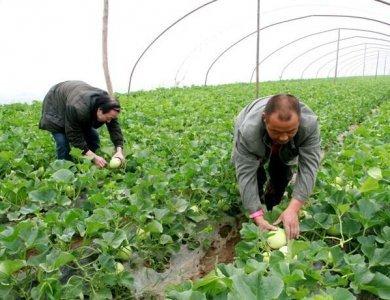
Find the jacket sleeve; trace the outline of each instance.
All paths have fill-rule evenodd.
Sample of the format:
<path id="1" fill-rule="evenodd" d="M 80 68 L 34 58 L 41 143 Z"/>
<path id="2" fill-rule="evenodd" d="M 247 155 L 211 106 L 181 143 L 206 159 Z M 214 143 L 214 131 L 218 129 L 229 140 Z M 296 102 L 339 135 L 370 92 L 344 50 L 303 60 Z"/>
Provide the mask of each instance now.
<path id="1" fill-rule="evenodd" d="M 307 200 L 312 192 L 315 184 L 316 177 L 320 162 L 321 156 L 320 138 L 320 134 L 318 126 L 318 122 L 316 125 L 303 143 L 299 148 L 298 165 L 298 171 L 296 180 L 293 191 L 292 197 L 298 200 L 303 201 Z"/>
<path id="2" fill-rule="evenodd" d="M 250 213 L 257 211 L 261 208 L 265 209 L 264 208 L 260 201 L 258 189 L 257 175 L 257 171 L 260 164 L 260 160 L 253 154 L 248 151 L 242 138 L 239 131 L 236 131 L 236 137 L 234 143 L 232 160 L 236 170 L 236 175 L 239 187 L 241 197 L 244 208 Z"/>
<path id="3" fill-rule="evenodd" d="M 106 125 L 110 135 L 110 138 L 113 143 L 115 147 L 122 147 L 123 149 L 123 137 L 122 133 L 118 120 L 114 119 L 110 121 L 112 122 L 106 123 Z"/>
<path id="4" fill-rule="evenodd" d="M 78 113 L 75 107 L 71 105 L 67 105 L 66 107 L 65 118 L 65 133 L 69 141 L 72 146 L 80 149 L 83 150 L 83 153 L 86 153 L 89 149 L 86 141 L 85 141 L 82 129 L 82 125 L 79 118 Z"/>

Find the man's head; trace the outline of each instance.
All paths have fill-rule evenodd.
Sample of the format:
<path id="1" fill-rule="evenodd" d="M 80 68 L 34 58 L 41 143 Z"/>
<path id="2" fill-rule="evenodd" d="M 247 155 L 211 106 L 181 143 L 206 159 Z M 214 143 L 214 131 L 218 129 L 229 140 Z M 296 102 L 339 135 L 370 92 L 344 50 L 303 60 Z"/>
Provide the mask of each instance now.
<path id="1" fill-rule="evenodd" d="M 265 123 L 268 134 L 273 141 L 280 144 L 284 144 L 291 140 L 295 135 L 297 133 L 300 121 L 300 117 L 301 113 L 298 99 L 293 96 L 289 94 L 279 94 L 270 98 L 264 110 L 263 116 L 262 116 Z"/>
<path id="2" fill-rule="evenodd" d="M 95 104 L 96 112 L 96 116 L 98 121 L 104 123 L 108 123 L 112 120 L 117 118 L 119 113 L 120 113 L 121 108 L 119 103 L 115 100 L 114 100 L 107 96 L 101 96 L 96 100 Z"/>

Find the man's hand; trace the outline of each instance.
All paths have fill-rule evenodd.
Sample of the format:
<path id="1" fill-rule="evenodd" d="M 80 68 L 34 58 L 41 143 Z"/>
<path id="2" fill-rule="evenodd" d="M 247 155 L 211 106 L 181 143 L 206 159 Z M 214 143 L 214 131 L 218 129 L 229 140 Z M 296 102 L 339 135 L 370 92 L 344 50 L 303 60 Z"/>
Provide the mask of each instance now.
<path id="1" fill-rule="evenodd" d="M 97 155 L 95 155 L 93 161 L 95 165 L 99 168 L 104 168 L 107 164 L 106 160 L 104 158 Z"/>
<path id="2" fill-rule="evenodd" d="M 123 163 L 125 159 L 124 158 L 123 151 L 121 147 L 117 147 L 116 152 L 113 156 L 114 157 L 115 157 L 119 158 L 122 162 Z"/>
<path id="3" fill-rule="evenodd" d="M 276 225 L 282 222 L 288 239 L 295 239 L 299 234 L 299 224 L 298 213 L 300 208 L 303 204 L 303 202 L 296 199 L 292 199 L 289 205 L 282 213 L 279 217 L 273 224 Z"/>
<path id="4" fill-rule="evenodd" d="M 103 158 L 97 155 L 93 152 L 90 150 L 89 150 L 84 154 L 87 156 L 91 158 L 92 158 L 93 163 L 99 168 L 102 168 L 106 166 L 107 164 L 106 160 Z"/>
<path id="5" fill-rule="evenodd" d="M 259 216 L 254 218 L 254 222 L 257 224 L 260 229 L 261 230 L 266 231 L 273 230 L 277 230 L 277 227 L 270 224 L 269 223 L 268 221 L 263 218 L 263 216 Z"/>

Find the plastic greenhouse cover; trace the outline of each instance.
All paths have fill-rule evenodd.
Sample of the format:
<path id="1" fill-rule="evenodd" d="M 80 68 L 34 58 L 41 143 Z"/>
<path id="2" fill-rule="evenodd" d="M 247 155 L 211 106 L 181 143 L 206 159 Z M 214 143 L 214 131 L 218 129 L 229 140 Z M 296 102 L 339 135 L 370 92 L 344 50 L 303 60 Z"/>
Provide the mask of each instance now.
<path id="1" fill-rule="evenodd" d="M 254 70 L 256 63 L 257 0 L 190 0 L 144 1 L 111 0 L 109 9 L 108 50 L 111 78 L 115 92 L 127 92 L 130 75 L 132 71 L 131 91 L 168 87 L 255 81 Z M 261 0 L 260 5 L 260 66 L 260 81 L 334 76 L 337 42 L 340 27 L 338 76 L 362 75 L 364 70 L 365 75 L 390 73 L 390 6 L 384 1 L 312 1 Z M 105 89 L 102 65 L 101 29 L 102 25 L 103 1 L 89 0 L 46 1 L 0 0 L 0 34 L 2 41 L 0 60 L 0 80 L 2 87 L 0 94 L 0 103 L 8 99 L 29 100 L 43 97 L 51 85 L 63 80 L 79 79 Z M 150 45 L 162 32 L 162 35 Z"/>

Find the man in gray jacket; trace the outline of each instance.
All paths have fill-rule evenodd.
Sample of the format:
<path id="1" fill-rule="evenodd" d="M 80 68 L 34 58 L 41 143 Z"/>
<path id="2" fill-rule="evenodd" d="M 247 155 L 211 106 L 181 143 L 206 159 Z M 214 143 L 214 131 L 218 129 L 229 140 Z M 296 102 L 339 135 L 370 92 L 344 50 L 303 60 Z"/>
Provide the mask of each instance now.
<path id="1" fill-rule="evenodd" d="M 237 179 L 244 208 L 248 211 L 251 217 L 261 230 L 276 230 L 276 225 L 282 222 L 289 240 L 295 238 L 299 235 L 299 224 L 298 213 L 301 207 L 309 197 L 314 187 L 316 175 L 320 161 L 320 135 L 317 117 L 306 105 L 290 94 L 280 94 L 274 96 L 255 100 L 244 108 L 238 116 L 235 123 L 234 142 L 232 160 L 235 166 Z M 273 225 L 266 221 L 263 217 L 264 209 L 270 210 L 281 201 L 286 188 L 292 176 L 291 165 L 296 164 L 298 161 L 298 171 L 292 194 L 292 198 L 288 206 Z M 268 182 L 264 192 L 263 187 L 267 180 L 265 165 L 268 161 Z"/>
<path id="2" fill-rule="evenodd" d="M 71 160 L 70 151 L 70 145 L 82 150 L 83 154 L 91 158 L 96 166 L 100 168 L 104 167 L 107 163 L 103 157 L 98 156 L 95 152 L 100 146 L 99 136 L 96 129 L 106 124 L 111 140 L 115 146 L 116 152 L 113 157 L 119 157 L 123 162 L 123 136 L 117 118 L 121 108 L 118 102 L 110 98 L 107 92 L 91 86 L 84 82 L 80 81 L 66 81 L 57 84 L 51 88 L 45 97 L 43 103 L 41 121 L 40 119 L 39 128 L 51 132 L 56 143 L 57 158 Z"/>

